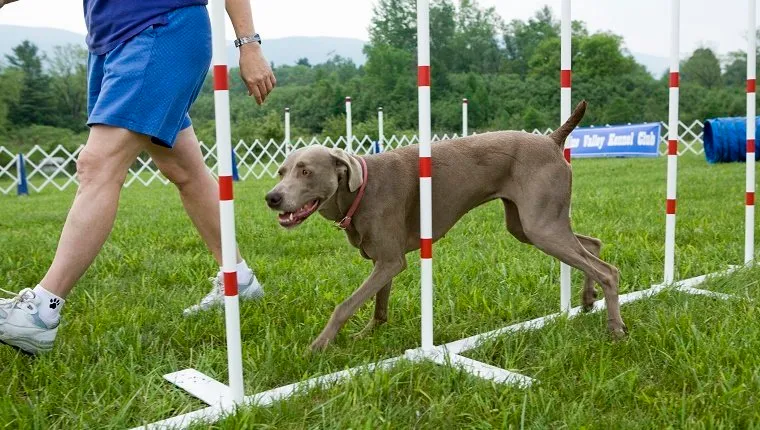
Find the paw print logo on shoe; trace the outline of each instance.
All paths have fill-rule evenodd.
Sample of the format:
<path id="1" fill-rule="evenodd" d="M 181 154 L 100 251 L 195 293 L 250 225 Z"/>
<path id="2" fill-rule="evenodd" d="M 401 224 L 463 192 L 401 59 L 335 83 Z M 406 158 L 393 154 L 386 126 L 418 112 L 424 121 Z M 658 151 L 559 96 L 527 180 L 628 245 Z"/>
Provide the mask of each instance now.
<path id="1" fill-rule="evenodd" d="M 52 298 L 51 300 L 50 298 L 50 303 L 49 305 L 50 309 L 56 309 L 60 304 L 60 300 L 57 298 Z"/>

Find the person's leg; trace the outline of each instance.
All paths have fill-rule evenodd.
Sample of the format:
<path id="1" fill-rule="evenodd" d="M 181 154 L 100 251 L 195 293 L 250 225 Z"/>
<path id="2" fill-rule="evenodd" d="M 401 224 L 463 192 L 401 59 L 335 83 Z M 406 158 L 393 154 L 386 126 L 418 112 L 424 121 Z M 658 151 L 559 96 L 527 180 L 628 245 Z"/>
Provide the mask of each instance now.
<path id="1" fill-rule="evenodd" d="M 206 245 L 214 256 L 218 264 L 222 267 L 221 242 L 221 229 L 220 222 L 218 184 L 209 171 L 203 159 L 199 143 L 192 126 L 188 126 L 179 133 L 171 149 L 157 145 L 148 145 L 147 150 L 155 164 L 167 178 L 177 187 L 184 207 Z M 237 250 L 237 265 L 239 292 L 240 298 L 260 298 L 263 294 L 263 290 L 253 272 Z M 211 291 L 197 304 L 185 309 L 185 316 L 218 306 L 223 303 L 223 285 L 221 272 L 212 281 Z"/>
<path id="2" fill-rule="evenodd" d="M 0 341 L 32 354 L 51 351 L 56 337 L 64 299 L 94 260 L 111 231 L 116 215 L 120 193 L 129 168 L 148 141 L 148 137 L 120 128 L 95 124 L 91 129 L 87 143 L 77 159 L 77 175 L 79 186 L 62 231 L 55 257 L 46 275 L 34 289 L 25 288 L 13 298 L 0 300 Z"/>
<path id="3" fill-rule="evenodd" d="M 79 187 L 65 223 L 54 259 L 47 273 L 40 283 L 45 289 L 58 296 L 65 297 L 91 264 L 106 240 L 113 226 L 117 210 L 120 193 L 129 168 L 149 141 L 147 137 L 121 128 L 101 125 L 95 125 L 91 129 L 87 143 L 77 158 L 77 176 Z"/>
<path id="4" fill-rule="evenodd" d="M 197 229 L 201 237 L 220 266 L 222 265 L 220 220 L 218 194 L 218 184 L 207 168 L 202 156 L 199 142 L 191 125 L 179 133 L 172 149 L 156 145 L 150 145 L 147 149 L 153 160 L 164 176 L 172 182 L 178 189 L 184 208 Z M 237 261 L 241 263 L 242 259 L 238 251 Z"/>

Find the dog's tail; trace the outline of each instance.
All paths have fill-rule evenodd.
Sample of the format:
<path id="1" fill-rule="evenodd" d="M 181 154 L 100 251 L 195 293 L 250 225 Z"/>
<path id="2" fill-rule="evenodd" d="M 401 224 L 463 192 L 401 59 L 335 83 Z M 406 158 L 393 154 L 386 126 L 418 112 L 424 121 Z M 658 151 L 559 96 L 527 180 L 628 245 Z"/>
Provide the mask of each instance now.
<path id="1" fill-rule="evenodd" d="M 587 105 L 587 101 L 582 100 L 577 106 L 566 122 L 552 133 L 549 136 L 555 141 L 558 146 L 562 147 L 567 137 L 580 122 L 584 116 Z"/>

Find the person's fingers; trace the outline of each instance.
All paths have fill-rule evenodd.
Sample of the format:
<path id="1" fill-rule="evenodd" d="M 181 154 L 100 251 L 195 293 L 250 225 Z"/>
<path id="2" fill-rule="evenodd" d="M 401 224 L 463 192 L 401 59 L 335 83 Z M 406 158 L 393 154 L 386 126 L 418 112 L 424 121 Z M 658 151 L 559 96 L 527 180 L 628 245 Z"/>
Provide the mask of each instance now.
<path id="1" fill-rule="evenodd" d="M 271 83 L 272 87 L 273 89 L 276 85 L 276 78 L 273 73 L 272 75 L 270 72 L 269 79 Z"/>
<path id="2" fill-rule="evenodd" d="M 263 103 L 263 99 L 259 89 L 257 85 L 253 84 L 249 87 L 251 93 L 254 97 L 256 100 L 257 104 L 261 105 Z"/>
<path id="3" fill-rule="evenodd" d="M 271 80 L 267 77 L 266 76 L 263 80 L 264 86 L 265 84 L 267 94 L 270 94 L 273 88 L 273 86 Z"/>
<path id="4" fill-rule="evenodd" d="M 262 98 L 262 102 L 265 101 L 269 92 L 266 87 L 264 81 L 258 81 L 258 88 Z"/>

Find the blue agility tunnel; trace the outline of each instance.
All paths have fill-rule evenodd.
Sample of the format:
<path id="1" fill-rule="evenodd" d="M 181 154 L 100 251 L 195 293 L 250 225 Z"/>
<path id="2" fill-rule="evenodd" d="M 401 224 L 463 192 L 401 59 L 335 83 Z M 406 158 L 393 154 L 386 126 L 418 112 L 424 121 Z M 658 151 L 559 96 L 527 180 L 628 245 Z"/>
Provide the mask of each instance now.
<path id="1" fill-rule="evenodd" d="M 727 117 L 725 118 L 719 118 L 709 119 L 704 122 L 704 149 L 706 158 L 709 163 L 734 162 L 746 162 L 746 117 Z M 759 117 L 755 117 L 756 129 L 760 128 Z"/>

